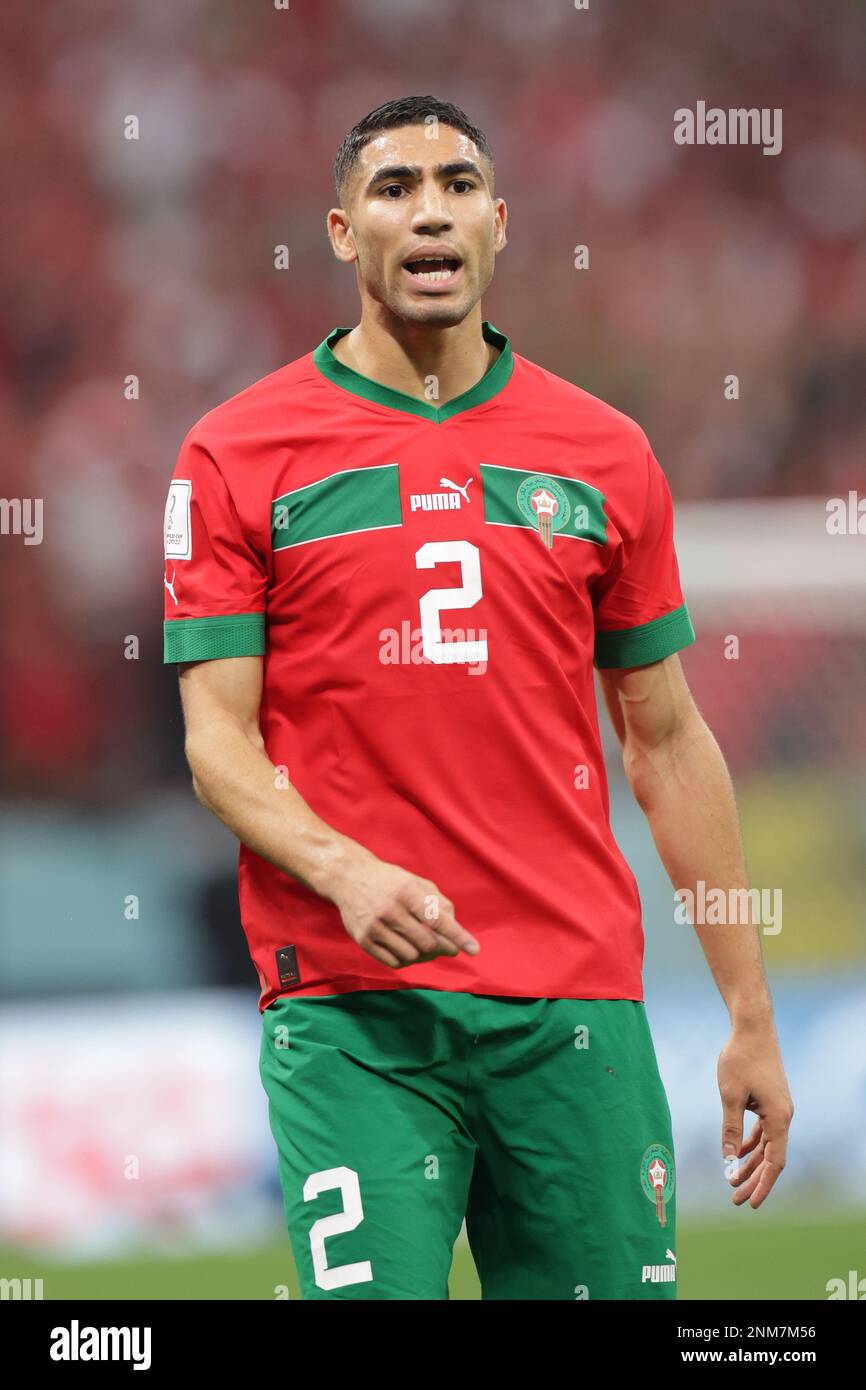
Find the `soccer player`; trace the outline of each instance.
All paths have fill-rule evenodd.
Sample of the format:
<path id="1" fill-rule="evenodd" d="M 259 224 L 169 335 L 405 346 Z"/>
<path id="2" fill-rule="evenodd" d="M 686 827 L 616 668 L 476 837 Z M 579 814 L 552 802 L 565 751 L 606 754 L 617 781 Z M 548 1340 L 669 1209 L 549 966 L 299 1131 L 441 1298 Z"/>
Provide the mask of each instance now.
<path id="1" fill-rule="evenodd" d="M 277 1149 L 288 1230 L 306 1299 L 445 1299 L 454 1243 L 464 1216 L 485 1299 L 675 1298 L 675 1168 L 670 1116 L 643 1005 L 641 913 L 637 885 L 611 833 L 594 685 L 596 666 L 630 781 L 674 886 L 746 886 L 733 793 L 720 751 L 691 699 L 676 653 L 695 638 L 678 580 L 669 486 L 641 428 L 614 408 L 518 355 L 505 334 L 482 319 L 481 302 L 507 234 L 488 140 L 454 105 L 422 96 L 387 102 L 346 135 L 335 161 L 338 201 L 326 222 L 335 258 L 355 268 L 361 320 L 204 415 L 184 441 L 166 504 L 165 660 L 177 663 L 195 795 L 240 838 L 240 912 L 261 987 L 261 1072 Z M 696 926 L 733 1030 L 719 1061 L 724 1151 L 737 1156 L 734 1203 L 762 1204 L 784 1165 L 791 1106 L 754 926 Z M 743 1143 L 743 1110 L 760 1117 Z"/>

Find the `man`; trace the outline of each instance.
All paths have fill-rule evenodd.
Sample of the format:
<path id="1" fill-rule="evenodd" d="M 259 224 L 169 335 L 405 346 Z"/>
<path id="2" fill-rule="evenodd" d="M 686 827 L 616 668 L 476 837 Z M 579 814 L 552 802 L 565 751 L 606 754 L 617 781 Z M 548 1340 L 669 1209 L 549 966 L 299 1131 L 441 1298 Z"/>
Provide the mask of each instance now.
<path id="1" fill-rule="evenodd" d="M 746 886 L 735 808 L 724 760 L 688 693 L 676 653 L 695 637 L 679 586 L 668 485 L 640 428 L 616 410 L 522 358 L 481 315 L 481 302 L 507 234 L 486 137 L 454 106 L 426 96 L 386 103 L 349 132 L 335 161 L 339 204 L 327 217 L 335 257 L 355 267 L 362 317 L 355 329 L 337 328 L 315 349 L 206 414 L 184 441 L 166 509 L 166 659 L 179 663 L 187 753 L 197 797 L 239 836 L 241 915 L 261 984 L 262 1066 L 295 1260 L 305 1298 L 445 1299 L 454 1241 L 464 1216 L 485 1299 L 675 1298 L 675 1176 L 670 1117 L 642 1002 L 642 931 L 637 886 L 612 836 L 592 677 L 596 662 L 631 784 L 674 885 Z M 696 928 L 731 1017 L 733 1031 L 719 1061 L 724 1150 L 741 1158 L 733 1201 L 760 1206 L 782 1169 L 791 1108 L 754 927 Z M 743 1144 L 743 1109 L 760 1117 Z"/>

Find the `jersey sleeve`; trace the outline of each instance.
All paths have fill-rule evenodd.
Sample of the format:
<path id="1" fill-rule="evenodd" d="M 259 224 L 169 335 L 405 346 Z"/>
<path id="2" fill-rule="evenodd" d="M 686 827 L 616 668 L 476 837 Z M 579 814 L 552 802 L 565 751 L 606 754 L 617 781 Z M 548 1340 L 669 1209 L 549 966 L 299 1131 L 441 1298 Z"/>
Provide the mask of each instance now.
<path id="1" fill-rule="evenodd" d="M 601 668 L 624 668 L 645 665 L 665 658 L 695 641 L 695 631 L 681 591 L 678 564 L 673 541 L 673 511 L 671 493 L 665 476 L 647 443 L 646 450 L 647 478 L 642 516 L 630 535 L 625 527 L 608 571 L 596 587 L 594 595 L 595 619 L 595 665 Z"/>
<path id="2" fill-rule="evenodd" d="M 164 523 L 164 662 L 175 663 L 264 654 L 266 599 L 268 583 L 267 561 L 245 529 L 228 486 L 211 452 L 196 437 L 194 429 L 182 444 L 166 500 Z"/>

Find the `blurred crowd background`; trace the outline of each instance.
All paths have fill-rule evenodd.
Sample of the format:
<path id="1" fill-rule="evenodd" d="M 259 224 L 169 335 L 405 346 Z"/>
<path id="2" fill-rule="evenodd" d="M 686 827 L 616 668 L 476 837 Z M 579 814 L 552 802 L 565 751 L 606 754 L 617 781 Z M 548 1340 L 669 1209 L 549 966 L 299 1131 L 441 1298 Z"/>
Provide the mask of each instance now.
<path id="1" fill-rule="evenodd" d="M 520 353 L 603 397 L 641 422 L 670 479 L 684 544 L 683 580 L 701 640 L 683 657 L 688 676 L 733 768 L 755 882 L 785 887 L 786 930 L 764 943 L 792 1050 L 807 1027 L 838 1027 L 805 1050 L 802 1075 L 815 1077 L 814 1145 L 800 1181 L 864 1198 L 866 1065 L 855 1047 L 866 957 L 866 626 L 824 566 L 825 500 L 866 490 L 866 54 L 863 5 L 854 0 L 627 1 L 579 10 L 566 0 L 292 0 L 287 10 L 264 0 L 69 0 L 7 11 L 0 46 L 0 451 L 4 497 L 44 498 L 44 543 L 0 536 L 0 770 L 2 991 L 11 1039 L 38 1005 L 84 996 L 105 1005 L 140 993 L 235 986 L 254 1025 L 256 986 L 237 918 L 233 840 L 194 803 L 184 759 L 175 672 L 162 668 L 162 509 L 181 438 L 204 411 L 358 318 L 353 273 L 334 262 L 325 234 L 335 152 L 345 132 L 366 112 L 391 97 L 426 92 L 457 102 L 489 136 L 511 236 L 483 308 Z M 695 1156 L 716 1151 L 712 1065 L 697 1067 L 678 1007 L 691 1019 L 725 1021 L 693 941 L 671 923 L 670 891 L 614 764 L 612 775 L 617 833 L 638 874 L 647 911 L 648 978 L 676 1122 L 695 1125 Z M 673 139 L 675 109 L 708 106 L 783 109 L 783 152 L 769 157 L 758 147 L 679 147 Z M 786 561 L 826 595 L 821 611 L 799 622 L 796 593 L 778 624 L 762 551 L 797 516 Z M 820 1129 L 820 1059 L 834 1057 L 843 1035 L 849 1050 L 837 1078 L 856 1150 L 831 1151 Z M 27 1144 L 1 1163 L 0 1230 L 38 1240 L 37 1199 L 21 1214 Z M 703 537 L 734 499 L 763 519 L 750 546 L 736 527 L 715 571 L 698 573 Z M 37 1073 L 21 1067 L 5 1103 L 35 1143 L 47 1114 L 60 1127 L 82 1123 L 80 1109 L 31 1108 Z M 118 1197 L 84 1136 L 77 1160 L 86 1190 Z M 866 536 L 845 536 L 844 573 L 866 572 Z M 114 1033 L 110 1019 L 81 1046 L 104 1067 Z M 168 1178 L 147 1209 L 181 1225 Z M 118 1083 L 87 1113 L 87 1134 L 124 1088 Z M 746 632 L 739 661 L 722 660 L 723 637 Z M 748 578 L 752 564 L 766 603 L 756 618 Z M 256 1086 L 252 1041 L 239 1087 Z M 589 269 L 575 270 L 575 247 L 587 246 Z M 289 247 L 289 269 L 274 268 L 278 245 Z M 740 378 L 738 400 L 723 391 L 730 373 Z M 140 138 L 123 138 L 132 115 Z"/>
<path id="2" fill-rule="evenodd" d="M 335 325 L 356 321 L 354 275 L 333 260 L 324 232 L 334 154 L 346 129 L 384 98 L 430 88 L 461 103 L 494 145 L 498 191 L 509 201 L 512 236 L 484 310 L 522 353 L 606 398 L 644 424 L 678 499 L 845 493 L 862 481 L 866 442 L 866 107 L 862 5 L 765 2 L 698 5 L 682 0 L 576 9 L 566 1 L 436 0 L 293 0 L 288 12 L 265 3 L 74 0 L 62 6 L 22 7 L 4 18 L 0 139 L 4 177 L 0 287 L 0 441 L 6 495 L 46 497 L 48 542 L 26 553 L 7 543 L 0 552 L 7 613 L 0 642 L 7 673 L 0 695 L 4 772 L 38 795 L 126 799 L 130 784 L 178 773 L 177 740 L 160 671 L 148 660 L 117 671 L 117 633 L 137 632 L 150 655 L 159 642 L 158 526 L 167 476 L 184 433 L 207 408 L 313 346 Z M 783 154 L 772 157 L 755 148 L 676 146 L 672 111 L 702 98 L 710 105 L 783 108 Z M 739 375 L 740 400 L 724 398 L 726 374 Z M 274 246 L 289 246 L 289 270 L 274 269 Z M 575 246 L 589 247 L 590 269 L 574 270 Z M 139 139 L 123 138 L 128 116 L 139 118 Z M 140 380 L 138 400 L 123 396 L 129 374 Z"/>

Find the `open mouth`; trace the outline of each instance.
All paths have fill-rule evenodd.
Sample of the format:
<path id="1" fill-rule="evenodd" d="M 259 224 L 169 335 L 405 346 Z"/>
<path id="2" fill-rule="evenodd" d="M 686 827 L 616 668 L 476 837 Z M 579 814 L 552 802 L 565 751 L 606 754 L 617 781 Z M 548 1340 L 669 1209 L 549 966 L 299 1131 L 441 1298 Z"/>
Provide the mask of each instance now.
<path id="1" fill-rule="evenodd" d="M 447 285 L 455 276 L 463 263 L 458 258 L 444 257 L 422 257 L 404 262 L 404 268 L 417 284 L 427 286 Z"/>

